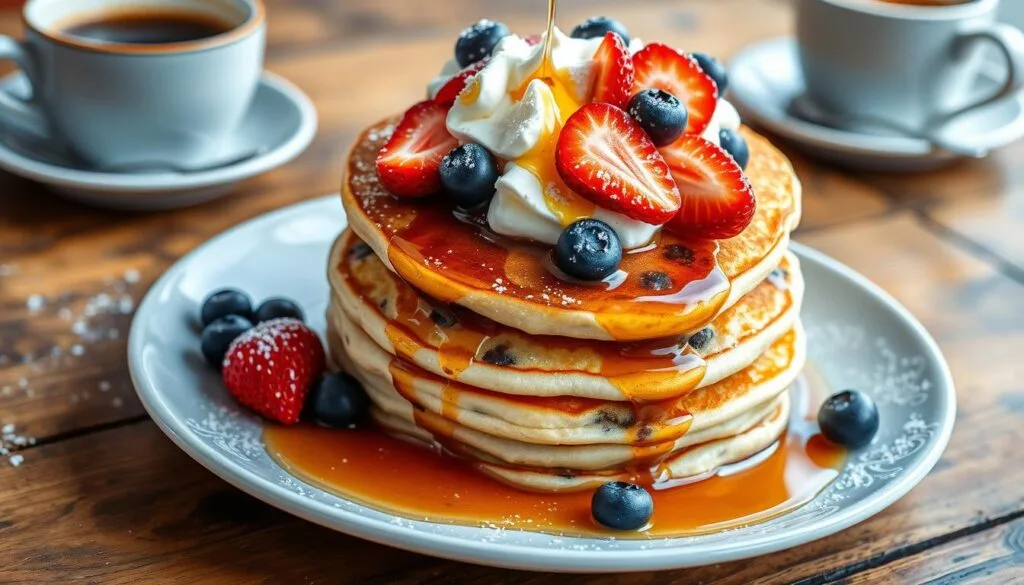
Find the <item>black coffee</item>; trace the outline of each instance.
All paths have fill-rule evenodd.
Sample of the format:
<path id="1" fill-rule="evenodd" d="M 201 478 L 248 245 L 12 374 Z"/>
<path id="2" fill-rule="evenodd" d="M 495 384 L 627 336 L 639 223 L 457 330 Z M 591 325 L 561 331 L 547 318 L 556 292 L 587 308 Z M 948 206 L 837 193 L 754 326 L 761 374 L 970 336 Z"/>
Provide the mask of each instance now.
<path id="1" fill-rule="evenodd" d="M 86 39 L 103 42 L 141 44 L 160 44 L 184 42 L 204 39 L 225 33 L 231 30 L 234 26 L 218 19 L 205 15 L 182 12 L 121 12 L 113 14 L 102 15 L 93 20 L 77 23 L 64 29 L 64 33 Z"/>

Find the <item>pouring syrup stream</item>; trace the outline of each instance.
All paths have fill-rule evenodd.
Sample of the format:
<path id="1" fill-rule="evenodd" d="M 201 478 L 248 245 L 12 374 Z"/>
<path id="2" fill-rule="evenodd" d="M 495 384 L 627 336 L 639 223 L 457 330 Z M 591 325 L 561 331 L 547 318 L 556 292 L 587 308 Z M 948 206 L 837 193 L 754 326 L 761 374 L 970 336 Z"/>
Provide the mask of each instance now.
<path id="1" fill-rule="evenodd" d="M 540 72 L 541 78 L 550 78 L 554 73 L 551 69 L 551 57 L 553 42 L 553 35 L 557 10 L 557 0 L 548 0 L 548 10 L 546 34 L 544 38 L 544 44 L 543 55 Z"/>

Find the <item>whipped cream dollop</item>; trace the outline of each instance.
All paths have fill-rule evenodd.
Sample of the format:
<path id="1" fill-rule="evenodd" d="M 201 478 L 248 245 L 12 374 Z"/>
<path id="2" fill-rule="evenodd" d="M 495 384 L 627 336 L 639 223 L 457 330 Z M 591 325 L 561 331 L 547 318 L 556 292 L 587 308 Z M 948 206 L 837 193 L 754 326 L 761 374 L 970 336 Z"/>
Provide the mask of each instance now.
<path id="1" fill-rule="evenodd" d="M 556 87 L 534 77 L 543 64 L 543 43 L 533 45 L 517 35 L 506 36 L 495 48 L 490 60 L 458 98 L 447 116 L 447 128 L 459 141 L 480 143 L 499 159 L 506 161 L 487 215 L 489 227 L 498 234 L 554 245 L 565 227 L 577 219 L 591 217 L 605 222 L 616 231 L 625 250 L 647 245 L 660 228 L 596 206 L 565 187 L 555 169 L 554 155 L 559 123 L 585 102 L 594 74 L 594 56 L 603 39 L 577 39 L 569 37 L 556 28 L 552 42 L 551 67 L 558 79 Z M 720 100 L 709 126 L 702 136 L 718 145 L 721 129 L 738 130 L 741 121 L 736 111 L 726 100 Z M 451 60 L 428 86 L 428 97 L 433 97 L 461 69 Z M 633 54 L 643 48 L 643 42 L 634 38 L 629 47 Z"/>

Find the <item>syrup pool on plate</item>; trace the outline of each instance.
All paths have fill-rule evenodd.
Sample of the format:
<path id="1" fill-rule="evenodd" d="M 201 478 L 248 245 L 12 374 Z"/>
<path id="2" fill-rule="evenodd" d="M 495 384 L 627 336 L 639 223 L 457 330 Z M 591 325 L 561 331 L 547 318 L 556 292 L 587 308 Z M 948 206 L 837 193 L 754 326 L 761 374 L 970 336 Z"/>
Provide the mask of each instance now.
<path id="1" fill-rule="evenodd" d="M 309 425 L 285 427 L 271 425 L 263 432 L 267 451 L 286 471 L 321 489 L 378 510 L 413 519 L 440 523 L 533 530 L 547 533 L 584 536 L 609 535 L 609 531 L 597 525 L 590 517 L 591 491 L 571 493 L 535 493 L 522 491 L 485 476 L 463 461 L 390 436 L 378 429 L 332 430 Z M 743 462 L 725 466 L 703 481 L 653 492 L 654 512 L 649 529 L 641 533 L 613 533 L 618 537 L 675 537 L 706 533 L 766 521 L 807 504 L 837 477 L 845 461 L 845 450 L 830 443 L 819 434 L 814 419 L 820 401 L 830 393 L 821 377 L 810 366 L 790 391 L 793 404 L 788 431 L 775 445 Z"/>

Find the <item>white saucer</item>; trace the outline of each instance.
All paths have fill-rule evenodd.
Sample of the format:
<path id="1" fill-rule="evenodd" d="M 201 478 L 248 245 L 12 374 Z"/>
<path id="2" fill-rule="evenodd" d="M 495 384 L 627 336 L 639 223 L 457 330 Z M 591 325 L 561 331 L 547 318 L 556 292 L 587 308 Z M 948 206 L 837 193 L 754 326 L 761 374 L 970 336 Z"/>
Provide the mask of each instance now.
<path id="1" fill-rule="evenodd" d="M 842 530 L 883 510 L 913 488 L 937 462 L 952 432 L 956 405 L 952 381 L 943 356 L 922 326 L 891 297 L 859 275 L 817 251 L 794 244 L 808 285 L 802 316 L 808 334 L 810 359 L 833 388 L 856 387 L 872 395 L 880 408 L 882 426 L 872 446 L 850 453 L 841 476 L 811 503 L 764 523 L 697 536 L 635 540 L 568 537 L 495 527 L 449 525 L 396 516 L 327 492 L 290 475 L 269 457 L 261 439 L 264 421 L 237 406 L 201 356 L 194 322 L 204 295 L 223 286 L 239 286 L 257 299 L 279 294 L 299 301 L 314 328 L 323 333 L 329 290 L 324 272 L 330 245 L 346 223 L 338 194 L 281 209 L 240 225 L 207 242 L 171 267 L 150 290 L 135 315 L 128 346 L 129 368 L 140 399 L 152 418 L 174 443 L 215 474 L 253 496 L 304 519 L 369 540 L 426 554 L 469 562 L 522 569 L 585 572 L 645 571 L 709 564 L 750 557 L 800 545 Z"/>
<path id="2" fill-rule="evenodd" d="M 83 170 L 71 163 L 34 146 L 33 141 L 9 129 L 0 129 L 0 168 L 17 175 L 36 181 L 69 198 L 97 206 L 129 210 L 151 210 L 184 207 L 217 198 L 231 191 L 237 183 L 287 163 L 304 151 L 315 135 L 317 127 L 316 110 L 309 98 L 293 84 L 276 75 L 264 73 L 249 111 L 240 127 L 225 145 L 220 158 L 227 160 L 258 149 L 258 155 L 238 163 L 206 171 L 187 173 L 165 172 L 141 173 L 112 173 Z M 24 75 L 19 71 L 0 80 L 0 89 L 27 98 L 31 91 Z"/>
<path id="3" fill-rule="evenodd" d="M 808 154 L 846 166 L 869 170 L 900 171 L 917 171 L 936 167 L 961 157 L 947 151 L 936 149 L 926 140 L 906 137 L 863 134 L 822 126 L 792 115 L 788 109 L 792 101 L 803 94 L 805 85 L 798 61 L 796 40 L 791 37 L 781 37 L 751 45 L 736 55 L 729 66 L 730 97 L 748 123 L 759 126 L 793 142 Z M 942 130 L 943 137 L 984 153 L 1006 145 L 1024 136 L 1024 94 L 962 116 Z M 978 82 L 977 92 L 990 93 L 999 85 L 1002 73 L 994 62 Z"/>

